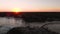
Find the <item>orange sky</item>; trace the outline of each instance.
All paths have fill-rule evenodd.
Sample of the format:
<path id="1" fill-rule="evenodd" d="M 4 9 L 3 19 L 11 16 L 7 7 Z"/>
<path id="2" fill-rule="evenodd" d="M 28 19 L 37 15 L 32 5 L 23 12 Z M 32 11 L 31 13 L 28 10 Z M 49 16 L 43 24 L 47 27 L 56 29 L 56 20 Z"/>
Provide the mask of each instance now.
<path id="1" fill-rule="evenodd" d="M 14 9 L 16 8 L 20 10 L 17 11 L 23 12 L 24 11 L 29 11 L 27 12 L 31 11 L 29 12 L 39 11 L 37 12 L 41 11 L 44 12 L 42 11 L 46 12 L 51 11 L 49 12 L 56 11 L 60 11 L 60 0 L 0 0 L 0 12 L 5 12 L 3 11 L 7 12 L 6 11 L 8 12 L 15 11 Z"/>

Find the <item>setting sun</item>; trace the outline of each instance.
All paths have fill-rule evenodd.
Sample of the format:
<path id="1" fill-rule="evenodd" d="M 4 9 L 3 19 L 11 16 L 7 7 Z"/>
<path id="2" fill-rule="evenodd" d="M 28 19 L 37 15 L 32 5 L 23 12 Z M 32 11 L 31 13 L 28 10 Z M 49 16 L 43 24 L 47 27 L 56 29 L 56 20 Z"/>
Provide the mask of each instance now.
<path id="1" fill-rule="evenodd" d="M 21 13 L 21 9 L 17 8 L 12 9 L 12 12 L 14 12 L 14 14 L 19 14 L 20 11 Z"/>
<path id="2" fill-rule="evenodd" d="M 18 8 L 15 8 L 11 10 L 14 12 L 20 12 L 22 10 Z"/>

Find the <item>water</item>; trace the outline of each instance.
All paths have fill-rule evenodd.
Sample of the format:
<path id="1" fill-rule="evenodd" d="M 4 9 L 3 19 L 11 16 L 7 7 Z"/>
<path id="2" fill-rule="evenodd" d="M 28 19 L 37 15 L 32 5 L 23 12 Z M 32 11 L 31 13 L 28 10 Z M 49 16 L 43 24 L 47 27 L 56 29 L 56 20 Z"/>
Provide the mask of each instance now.
<path id="1" fill-rule="evenodd" d="M 17 18 L 17 19 L 10 17 L 9 19 L 6 17 L 0 17 L 0 34 L 4 34 L 8 32 L 9 30 L 15 27 L 22 27 L 28 25 L 22 20 L 24 19 L 19 18 L 21 19 Z M 34 23 L 36 22 L 32 23 L 30 23 L 28 24 L 32 27 L 36 26 L 35 27 L 39 26 L 40 27 L 45 24 L 48 23 L 56 23 L 54 25 L 52 24 L 51 26 L 51 24 L 47 26 L 45 27 L 47 27 L 53 31 L 59 32 L 60 34 L 60 21 L 52 21 L 54 22 L 50 22 L 40 23 Z"/>
<path id="2" fill-rule="evenodd" d="M 0 34 L 4 34 L 10 30 L 11 29 L 15 27 L 20 27 L 25 25 L 25 23 L 21 20 L 23 19 L 16 20 L 18 19 L 12 18 L 10 17 L 9 19 L 5 17 L 0 17 Z"/>

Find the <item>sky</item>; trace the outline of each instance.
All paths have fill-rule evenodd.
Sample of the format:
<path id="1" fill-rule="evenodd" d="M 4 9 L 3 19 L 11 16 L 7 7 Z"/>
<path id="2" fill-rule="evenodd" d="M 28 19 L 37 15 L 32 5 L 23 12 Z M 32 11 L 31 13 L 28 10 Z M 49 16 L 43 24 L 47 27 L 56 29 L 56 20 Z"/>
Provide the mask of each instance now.
<path id="1" fill-rule="evenodd" d="M 15 8 L 18 9 L 20 10 L 18 11 L 60 11 L 60 0 L 0 0 L 0 11 L 11 11 L 15 9 Z"/>

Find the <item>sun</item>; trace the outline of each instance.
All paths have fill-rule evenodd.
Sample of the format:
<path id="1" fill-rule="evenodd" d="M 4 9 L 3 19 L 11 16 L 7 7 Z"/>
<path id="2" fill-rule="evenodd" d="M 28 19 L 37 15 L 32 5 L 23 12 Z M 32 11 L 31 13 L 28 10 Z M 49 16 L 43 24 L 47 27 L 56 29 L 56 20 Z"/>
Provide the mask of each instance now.
<path id="1" fill-rule="evenodd" d="M 12 12 L 15 14 L 19 14 L 21 11 L 21 9 L 19 8 L 16 8 L 12 9 Z"/>
<path id="2" fill-rule="evenodd" d="M 21 12 L 21 9 L 17 8 L 12 9 L 12 12 Z"/>

